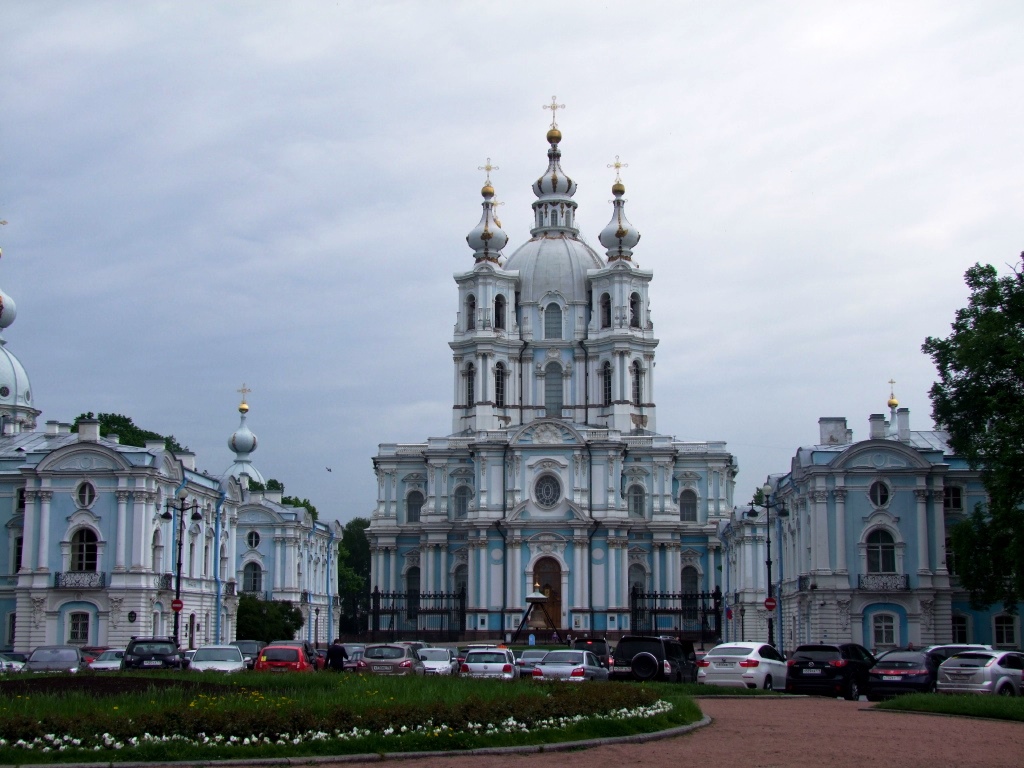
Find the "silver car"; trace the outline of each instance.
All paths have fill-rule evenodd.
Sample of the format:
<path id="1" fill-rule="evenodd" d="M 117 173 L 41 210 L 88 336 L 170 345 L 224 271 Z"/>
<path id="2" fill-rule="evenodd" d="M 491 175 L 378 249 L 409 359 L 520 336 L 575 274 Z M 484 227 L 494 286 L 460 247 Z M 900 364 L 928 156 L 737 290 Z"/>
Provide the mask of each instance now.
<path id="1" fill-rule="evenodd" d="M 949 658 L 939 666 L 936 690 L 941 693 L 973 693 L 1015 696 L 1024 693 L 1024 654 L 1016 652 L 988 651 L 967 651 Z"/>
<path id="2" fill-rule="evenodd" d="M 775 648 L 764 643 L 754 642 L 732 642 L 719 645 L 709 650 L 698 663 L 697 683 L 753 689 L 782 690 L 786 689 L 787 671 L 787 662 Z"/>
<path id="3" fill-rule="evenodd" d="M 372 644 L 365 647 L 362 658 L 358 663 L 358 671 L 384 675 L 421 675 L 425 674 L 425 668 L 416 651 L 409 645 L 402 643 L 394 644 Z"/>
<path id="4" fill-rule="evenodd" d="M 511 680 L 519 677 L 519 672 L 513 652 L 506 648 L 493 647 L 489 648 L 475 648 L 467 653 L 461 666 L 461 673 L 469 677 L 502 679 Z"/>
<path id="5" fill-rule="evenodd" d="M 126 650 L 122 648 L 120 649 L 108 649 L 104 651 L 98 656 L 88 665 L 90 670 L 97 671 L 119 671 L 121 667 L 121 661 Z"/>
<path id="6" fill-rule="evenodd" d="M 217 671 L 226 673 L 243 671 L 247 668 L 241 649 L 234 645 L 204 645 L 195 650 L 189 668 L 193 671 Z"/>
<path id="7" fill-rule="evenodd" d="M 576 682 L 599 680 L 604 681 L 608 680 L 609 674 L 608 670 L 601 666 L 600 662 L 596 655 L 589 651 L 567 650 L 549 651 L 540 661 L 535 663 L 531 678 L 536 681 L 554 680 Z"/>
<path id="8" fill-rule="evenodd" d="M 423 663 L 426 675 L 453 675 L 458 673 L 459 665 L 451 649 L 442 647 L 432 647 L 430 648 L 423 648 L 418 651 L 419 658 Z"/>

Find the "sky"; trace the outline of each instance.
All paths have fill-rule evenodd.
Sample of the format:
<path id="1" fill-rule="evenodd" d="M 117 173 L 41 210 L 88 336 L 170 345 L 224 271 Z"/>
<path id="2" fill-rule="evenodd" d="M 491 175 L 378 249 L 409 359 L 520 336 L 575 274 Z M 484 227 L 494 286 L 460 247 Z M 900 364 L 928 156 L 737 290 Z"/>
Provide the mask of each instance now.
<path id="1" fill-rule="evenodd" d="M 1024 171 L 1024 4 L 1017 2 L 534 2 L 210 2 L 0 1 L 0 220 L 0 286 L 17 304 L 17 320 L 3 336 L 29 372 L 41 420 L 71 421 L 83 411 L 124 413 L 145 429 L 173 435 L 197 454 L 197 467 L 221 475 L 234 459 L 226 442 L 238 425 L 239 388 L 246 384 L 258 469 L 316 505 L 323 520 L 370 516 L 378 490 L 371 460 L 381 442 L 416 443 L 451 432 L 452 334 L 458 308 L 454 276 L 474 264 L 465 236 L 477 224 L 488 157 L 510 253 L 529 238 L 533 181 L 545 170 L 551 97 L 557 97 L 563 168 L 577 183 L 578 226 L 591 244 L 611 217 L 612 163 L 621 158 L 629 219 L 642 235 L 634 259 L 655 274 L 649 297 L 658 345 L 654 383 L 659 432 L 685 440 L 725 440 L 739 465 L 735 503 L 744 505 L 769 473 L 786 472 L 798 446 L 817 443 L 820 416 L 846 416 L 857 440 L 867 437 L 869 414 L 886 412 L 891 384 L 918 431 L 933 428 L 928 391 L 937 374 L 920 347 L 926 336 L 945 336 L 968 294 L 962 275 L 976 261 L 1010 271 L 1023 249 Z"/>

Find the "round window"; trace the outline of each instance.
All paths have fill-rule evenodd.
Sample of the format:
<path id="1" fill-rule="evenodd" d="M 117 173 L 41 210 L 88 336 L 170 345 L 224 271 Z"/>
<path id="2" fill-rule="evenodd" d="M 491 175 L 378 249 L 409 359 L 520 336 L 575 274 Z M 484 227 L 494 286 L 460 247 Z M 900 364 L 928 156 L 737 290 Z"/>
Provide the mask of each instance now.
<path id="1" fill-rule="evenodd" d="M 561 498 L 561 488 L 560 483 L 557 478 L 551 475 L 543 475 L 537 482 L 535 486 L 535 494 L 538 505 L 548 508 L 555 506 Z"/>
<path id="2" fill-rule="evenodd" d="M 259 533 L 255 531 L 250 531 L 247 535 L 246 539 L 247 543 L 250 548 L 255 549 L 259 546 L 261 539 Z"/>
<path id="3" fill-rule="evenodd" d="M 81 507 L 89 507 L 94 501 L 96 497 L 96 492 L 94 486 L 90 483 L 87 482 L 80 485 L 78 489 L 77 496 L 78 502 Z"/>
<path id="4" fill-rule="evenodd" d="M 10 388 L 6 386 L 0 386 L 0 396 L 7 398 L 10 394 Z"/>

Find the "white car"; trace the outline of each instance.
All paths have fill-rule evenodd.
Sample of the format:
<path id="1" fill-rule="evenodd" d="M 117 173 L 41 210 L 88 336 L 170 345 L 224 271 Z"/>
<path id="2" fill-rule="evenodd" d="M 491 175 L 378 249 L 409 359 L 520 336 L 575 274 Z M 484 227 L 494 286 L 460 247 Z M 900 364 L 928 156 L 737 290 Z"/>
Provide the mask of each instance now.
<path id="1" fill-rule="evenodd" d="M 480 678 L 493 678 L 510 680 L 517 679 L 520 671 L 512 651 L 506 648 L 491 647 L 489 648 L 474 648 L 467 653 L 461 666 L 461 673 L 466 676 Z"/>
<path id="2" fill-rule="evenodd" d="M 459 666 L 458 662 L 450 649 L 442 647 L 420 648 L 418 654 L 424 666 L 424 674 L 429 675 L 450 675 L 457 674 Z"/>
<path id="3" fill-rule="evenodd" d="M 1016 696 L 1024 694 L 1024 654 L 1004 651 L 965 651 L 949 658 L 939 666 L 936 686 L 938 693 L 971 693 Z"/>
<path id="4" fill-rule="evenodd" d="M 204 645 L 195 650 L 193 657 L 188 669 L 194 671 L 240 672 L 246 669 L 244 658 L 240 649 L 234 645 Z"/>
<path id="5" fill-rule="evenodd" d="M 4 654 L 0 654 L 0 672 L 22 672 L 24 667 L 24 662 L 19 661 L 8 657 Z"/>
<path id="6" fill-rule="evenodd" d="M 122 648 L 120 649 L 109 649 L 105 650 L 88 665 L 90 670 L 97 671 L 119 671 L 121 667 L 121 661 L 126 650 Z"/>
<path id="7" fill-rule="evenodd" d="M 786 685 L 787 669 L 787 662 L 775 648 L 764 643 L 754 642 L 732 642 L 718 645 L 707 652 L 698 663 L 697 683 L 731 687 L 771 690 L 775 689 L 784 690 Z"/>

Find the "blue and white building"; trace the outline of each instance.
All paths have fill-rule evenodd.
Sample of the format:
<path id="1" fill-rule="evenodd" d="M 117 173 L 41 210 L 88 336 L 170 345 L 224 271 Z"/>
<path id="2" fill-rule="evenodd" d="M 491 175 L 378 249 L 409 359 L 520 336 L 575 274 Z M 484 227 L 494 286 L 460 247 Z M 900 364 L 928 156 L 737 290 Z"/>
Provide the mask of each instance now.
<path id="1" fill-rule="evenodd" d="M 538 589 L 548 596 L 547 609 L 560 630 L 614 634 L 630 630 L 629 595 L 634 586 L 648 592 L 712 592 L 720 583 L 722 559 L 717 530 L 732 510 L 736 462 L 721 441 L 683 441 L 657 431 L 654 377 L 657 344 L 647 292 L 654 273 L 640 267 L 633 253 L 641 237 L 625 216 L 625 186 L 615 177 L 611 221 L 598 236 L 603 255 L 588 246 L 576 225 L 576 184 L 561 168 L 561 131 L 553 124 L 547 135 L 547 170 L 534 182 L 533 225 L 529 239 L 506 257 L 504 251 L 509 239 L 496 215 L 490 176 L 482 189 L 482 216 L 466 238 L 473 256 L 456 276 L 458 311 L 451 341 L 453 416 L 450 434 L 418 443 L 381 445 L 374 461 L 379 491 L 368 532 L 372 553 L 372 589 L 419 594 L 467 591 L 467 631 L 500 636 L 516 628 L 524 615 L 527 595 Z"/>
<path id="2" fill-rule="evenodd" d="M 1020 619 L 996 605 L 981 611 L 971 609 L 967 593 L 959 587 L 947 531 L 979 503 L 988 501 L 979 474 L 952 451 L 946 431 L 911 431 L 910 413 L 891 396 L 888 419 L 883 413 L 869 416 L 867 439 L 855 440 L 845 418 L 820 418 L 818 443 L 797 449 L 788 473 L 770 476 L 772 506 L 784 503 L 789 516 L 778 515 L 778 506 L 770 511 L 774 593 L 778 598 L 775 632 L 785 651 L 806 642 L 856 642 L 879 651 L 912 643 L 917 647 L 934 643 L 969 642 L 1012 648 L 1020 647 Z M 765 508 L 753 520 L 741 506 L 721 532 L 726 550 L 726 589 L 733 611 L 727 626 L 731 639 L 759 639 L 767 636 Z"/>

